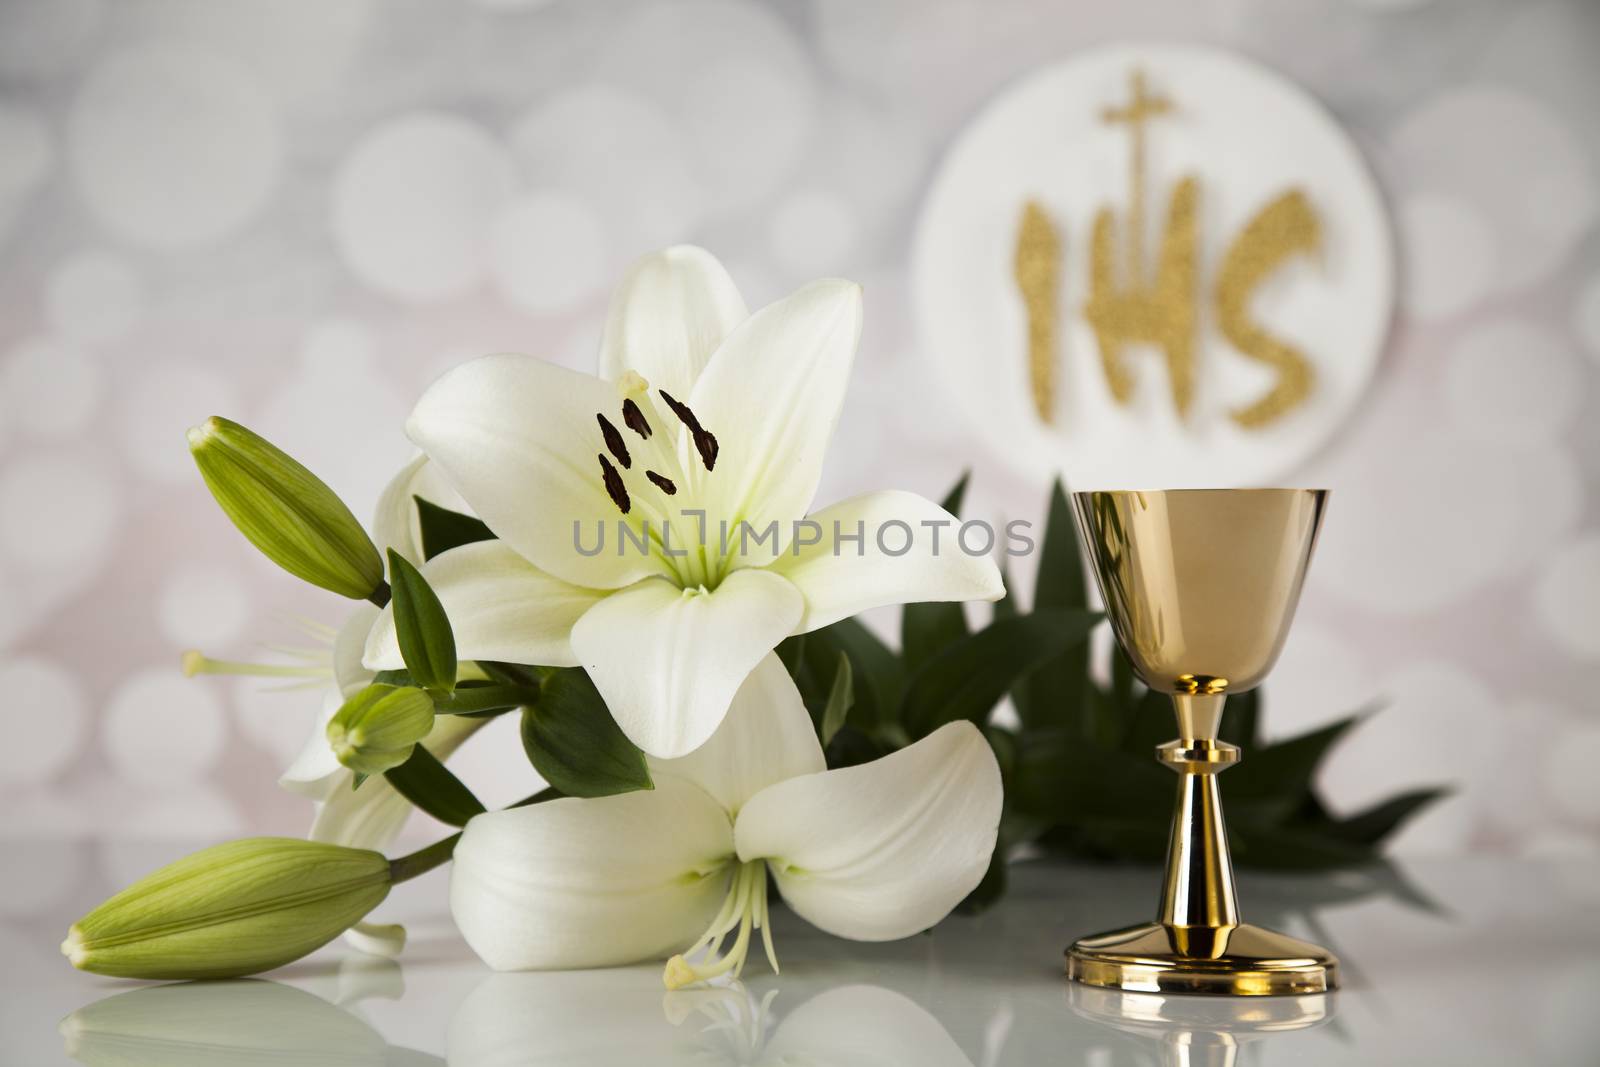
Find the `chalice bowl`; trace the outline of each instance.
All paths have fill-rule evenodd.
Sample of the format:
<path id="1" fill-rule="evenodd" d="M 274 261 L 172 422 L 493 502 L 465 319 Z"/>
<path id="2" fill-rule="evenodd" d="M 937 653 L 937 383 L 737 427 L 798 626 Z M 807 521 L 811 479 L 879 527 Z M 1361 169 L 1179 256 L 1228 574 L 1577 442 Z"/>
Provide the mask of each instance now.
<path id="1" fill-rule="evenodd" d="M 1240 759 L 1238 747 L 1218 740 L 1218 729 L 1226 697 L 1258 686 L 1277 659 L 1297 603 L 1327 501 L 1327 491 L 1298 489 L 1203 490 L 1087 492 L 1074 494 L 1075 516 L 1117 640 L 1145 685 L 1172 696 L 1179 737 L 1156 748 L 1156 757 L 1180 776 L 1157 921 L 1082 939 L 1067 948 L 1068 977 L 1090 985 L 1134 991 L 1244 996 L 1318 993 L 1337 988 L 1337 959 L 1324 948 L 1241 921 L 1216 776 Z"/>

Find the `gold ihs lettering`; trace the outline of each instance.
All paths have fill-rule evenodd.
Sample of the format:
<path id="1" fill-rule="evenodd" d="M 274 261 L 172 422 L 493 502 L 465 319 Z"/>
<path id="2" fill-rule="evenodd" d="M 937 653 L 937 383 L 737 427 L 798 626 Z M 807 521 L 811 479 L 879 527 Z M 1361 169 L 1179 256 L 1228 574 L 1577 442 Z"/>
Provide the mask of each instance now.
<path id="1" fill-rule="evenodd" d="M 1037 201 L 1030 200 L 1025 205 L 1020 222 L 1014 257 L 1015 279 L 1022 297 L 1028 325 L 1029 382 L 1036 411 L 1043 422 L 1053 423 L 1058 297 L 1060 282 L 1061 242 L 1057 231 L 1048 214 Z"/>
<path id="2" fill-rule="evenodd" d="M 1312 255 L 1319 251 L 1321 234 L 1318 220 L 1302 190 L 1292 189 L 1263 207 L 1233 241 L 1221 263 L 1214 290 L 1215 309 L 1220 331 L 1239 352 L 1273 367 L 1279 375 L 1274 387 L 1258 400 L 1229 414 L 1241 427 L 1258 428 L 1274 421 L 1305 402 L 1315 382 L 1314 368 L 1300 351 L 1263 330 L 1250 316 L 1249 301 L 1256 289 L 1285 261 L 1296 254 Z"/>
<path id="3" fill-rule="evenodd" d="M 1146 124 L 1173 111 L 1171 100 L 1148 92 L 1142 70 L 1131 75 L 1132 100 L 1125 106 L 1102 111 L 1103 122 L 1130 127 L 1129 207 L 1121 220 L 1110 206 L 1100 208 L 1094 216 L 1089 246 L 1089 283 L 1083 313 L 1095 337 L 1107 386 L 1115 402 L 1126 405 L 1133 399 L 1137 379 L 1127 363 L 1129 346 L 1156 346 L 1165 357 L 1172 400 L 1180 417 L 1187 415 L 1195 390 L 1198 334 L 1200 181 L 1192 174 L 1181 178 L 1170 195 L 1153 274 L 1146 268 Z M 1304 403 L 1315 384 L 1315 370 L 1303 352 L 1260 327 L 1250 315 L 1250 302 L 1257 289 L 1291 257 L 1320 250 L 1321 226 L 1303 190 L 1293 189 L 1265 205 L 1231 243 L 1220 264 L 1213 293 L 1214 309 L 1221 335 L 1242 354 L 1276 370 L 1276 383 L 1261 399 L 1228 414 L 1240 426 L 1254 430 L 1278 420 Z M 1052 423 L 1055 409 L 1059 294 L 1061 290 L 1062 240 L 1059 230 L 1038 200 L 1027 201 L 1019 223 L 1013 268 L 1028 320 L 1029 384 L 1041 420 Z"/>

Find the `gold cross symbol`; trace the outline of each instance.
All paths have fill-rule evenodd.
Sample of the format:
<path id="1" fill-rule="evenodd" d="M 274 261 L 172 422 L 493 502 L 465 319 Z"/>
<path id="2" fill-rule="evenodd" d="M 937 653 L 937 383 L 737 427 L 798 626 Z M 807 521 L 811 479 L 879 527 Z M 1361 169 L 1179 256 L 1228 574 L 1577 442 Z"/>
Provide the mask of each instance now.
<path id="1" fill-rule="evenodd" d="M 1128 229 L 1128 252 L 1130 272 L 1137 285 L 1144 279 L 1145 207 L 1145 125 L 1150 119 L 1173 112 L 1173 102 L 1166 97 L 1147 95 L 1144 72 L 1136 67 L 1131 74 L 1132 100 L 1126 108 L 1107 108 L 1102 111 L 1102 121 L 1108 124 L 1128 123 L 1132 132 L 1132 152 L 1130 170 L 1130 219 Z"/>

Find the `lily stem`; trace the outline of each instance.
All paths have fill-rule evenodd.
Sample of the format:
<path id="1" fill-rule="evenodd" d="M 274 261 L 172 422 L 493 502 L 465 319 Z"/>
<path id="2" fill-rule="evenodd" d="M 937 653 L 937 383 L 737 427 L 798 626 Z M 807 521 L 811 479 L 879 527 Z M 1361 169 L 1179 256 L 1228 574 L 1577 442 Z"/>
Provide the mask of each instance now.
<path id="1" fill-rule="evenodd" d="M 449 861 L 462 834 L 458 832 L 415 852 L 390 861 L 390 879 L 392 884 L 398 884 L 424 874 Z"/>
<path id="2" fill-rule="evenodd" d="M 388 582 L 380 579 L 378 584 L 366 598 L 378 607 L 383 608 L 387 606 L 391 599 L 392 592 Z"/>

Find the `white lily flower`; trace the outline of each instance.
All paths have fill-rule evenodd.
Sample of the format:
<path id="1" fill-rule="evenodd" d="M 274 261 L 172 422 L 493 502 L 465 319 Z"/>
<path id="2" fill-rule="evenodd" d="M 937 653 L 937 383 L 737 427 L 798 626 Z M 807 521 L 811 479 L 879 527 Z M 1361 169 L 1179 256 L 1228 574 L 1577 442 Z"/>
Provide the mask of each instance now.
<path id="1" fill-rule="evenodd" d="M 446 551 L 422 569 L 451 618 L 461 656 L 587 669 L 628 738 L 652 756 L 683 756 L 712 736 L 740 685 L 779 641 L 877 606 L 914 601 L 999 599 L 1003 589 L 994 563 L 956 549 L 953 531 L 940 542 L 921 534 L 956 521 L 934 503 L 905 492 L 869 493 L 808 515 L 844 393 L 861 326 L 861 289 L 850 281 L 820 280 L 751 315 L 723 267 L 702 249 L 678 247 L 647 257 L 633 268 L 612 302 L 595 377 L 520 355 L 487 356 L 447 373 L 425 393 L 408 422 L 408 432 L 499 539 Z M 391 612 L 373 628 L 366 652 L 367 665 L 385 670 L 401 663 Z M 895 533 L 886 552 L 875 534 L 891 521 L 918 536 Z"/>
<path id="2" fill-rule="evenodd" d="M 672 955 L 664 976 L 669 989 L 741 969 L 757 930 L 770 960 L 774 955 L 767 913 L 769 875 L 792 910 L 826 932 L 862 941 L 902 938 L 935 925 L 981 881 L 995 844 L 1002 797 L 1000 772 L 986 740 L 968 721 L 950 724 L 905 749 L 868 764 L 828 771 L 810 718 L 779 658 L 769 653 L 742 685 L 723 724 L 706 744 L 686 758 L 652 761 L 655 789 L 596 799 L 569 798 L 477 816 L 469 823 L 454 855 L 450 900 L 454 917 L 469 945 L 496 970 L 598 967 Z"/>

